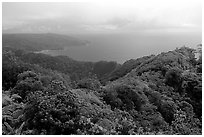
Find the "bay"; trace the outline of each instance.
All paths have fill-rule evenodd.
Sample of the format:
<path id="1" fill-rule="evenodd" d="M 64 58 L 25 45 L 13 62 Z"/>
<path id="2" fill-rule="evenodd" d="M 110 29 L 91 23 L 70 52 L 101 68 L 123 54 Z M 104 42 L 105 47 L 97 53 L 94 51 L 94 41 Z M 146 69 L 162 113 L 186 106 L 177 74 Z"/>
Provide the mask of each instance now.
<path id="1" fill-rule="evenodd" d="M 117 61 L 118 63 L 122 63 L 130 59 L 135 59 L 146 55 L 157 54 L 171 50 L 184 46 L 184 45 L 188 47 L 196 48 L 197 45 L 201 43 L 202 39 L 202 35 L 198 34 L 165 34 L 167 33 L 161 34 L 136 34 L 138 33 L 130 34 L 125 34 L 85 34 L 77 35 L 78 38 L 89 41 L 89 43 L 83 46 L 73 46 L 66 48 L 63 50 L 46 50 L 40 52 L 54 56 L 61 55 L 65 55 L 70 57 L 76 60 L 83 61 L 90 61 L 94 62 L 103 60 L 108 61 Z"/>

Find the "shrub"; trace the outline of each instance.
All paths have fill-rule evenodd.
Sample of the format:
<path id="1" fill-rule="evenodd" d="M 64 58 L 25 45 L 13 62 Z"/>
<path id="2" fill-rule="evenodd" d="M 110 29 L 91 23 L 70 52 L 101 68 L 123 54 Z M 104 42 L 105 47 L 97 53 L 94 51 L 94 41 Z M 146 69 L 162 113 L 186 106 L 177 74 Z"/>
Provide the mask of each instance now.
<path id="1" fill-rule="evenodd" d="M 38 80 L 37 75 L 37 74 L 31 71 L 26 71 L 22 73 L 21 73 L 17 76 L 18 80 L 18 81 L 22 81 L 26 79 L 27 78 L 36 78 L 36 80 Z"/>
<path id="2" fill-rule="evenodd" d="M 46 87 L 49 85 L 52 79 L 50 76 L 42 76 L 40 77 L 40 81 L 41 81 L 43 86 Z"/>
<path id="3" fill-rule="evenodd" d="M 166 122 L 170 123 L 171 125 L 171 123 L 174 119 L 174 115 L 176 112 L 176 106 L 174 102 L 172 101 L 171 101 L 165 100 L 167 101 L 163 100 L 162 99 L 161 104 L 158 108 L 158 110 L 162 115 Z"/>
<path id="4" fill-rule="evenodd" d="M 194 111 L 199 118 L 202 114 L 202 80 L 201 76 L 197 75 L 198 74 L 187 72 L 189 73 L 183 73 L 183 76 L 184 82 L 182 82 L 186 84 L 183 84 L 183 91 L 187 94 L 185 95 L 191 99 L 188 102 L 193 106 L 194 110 Z"/>
<path id="5" fill-rule="evenodd" d="M 90 78 L 87 78 L 83 79 L 79 81 L 78 82 L 77 86 L 78 84 L 78 88 L 85 88 L 89 89 L 96 90 L 100 88 L 101 84 L 98 79 L 94 78 L 95 79 Z"/>
<path id="6" fill-rule="evenodd" d="M 21 63 L 8 62 L 3 59 L 2 66 L 2 85 L 3 89 L 7 90 L 14 87 L 16 84 L 18 79 L 17 78 L 18 74 L 19 74 L 29 69 L 27 68 L 29 67 L 27 67 Z"/>
<path id="7" fill-rule="evenodd" d="M 182 79 L 182 74 L 181 76 L 182 72 L 180 69 L 176 68 L 173 68 L 171 69 L 166 73 L 165 78 L 165 83 L 170 86 L 174 87 L 174 90 L 177 92 L 179 92 L 180 87 L 181 89 Z"/>
<path id="8" fill-rule="evenodd" d="M 161 103 L 162 97 L 161 93 L 160 93 L 156 91 L 150 90 L 146 91 L 145 89 L 145 94 L 146 94 L 150 102 L 154 105 L 158 107 L 159 107 Z"/>
<path id="9" fill-rule="evenodd" d="M 174 115 L 175 119 L 176 120 L 172 121 L 173 134 L 186 135 L 194 135 L 198 134 L 196 135 L 202 134 L 201 128 L 202 124 L 200 120 L 192 117 L 192 116 L 189 117 L 184 111 L 180 110 L 178 111 L 176 111 L 175 116 Z"/>
<path id="10" fill-rule="evenodd" d="M 114 107 L 119 108 L 124 110 L 128 110 L 133 109 L 140 110 L 141 105 L 147 103 L 148 101 L 148 100 L 145 94 L 141 91 L 133 88 L 124 84 L 121 85 L 117 84 L 119 85 L 115 84 L 117 85 L 112 85 L 112 87 L 108 87 L 105 92 L 104 99 L 104 100 L 114 108 Z"/>
<path id="11" fill-rule="evenodd" d="M 47 96 L 49 95 L 43 95 L 41 92 L 40 94 L 34 93 L 30 94 L 29 100 L 30 100 L 27 104 L 25 116 L 29 120 L 28 127 L 38 129 L 38 131 L 46 130 L 46 134 L 76 134 L 75 124 L 77 119 L 78 114 L 78 110 L 75 98 L 74 97 L 71 93 L 71 92 L 67 91 L 67 92 L 55 94 L 56 95 Z"/>
<path id="12" fill-rule="evenodd" d="M 12 89 L 12 93 L 15 94 L 17 94 L 21 96 L 23 100 L 24 98 L 25 100 L 26 95 L 31 92 L 38 91 L 36 90 L 41 90 L 43 89 L 42 84 L 42 83 L 34 78 L 27 78 L 27 79 L 20 81 L 18 81 L 18 82 L 14 88 Z"/>
<path id="13" fill-rule="evenodd" d="M 21 134 L 24 127 L 25 123 L 23 120 L 23 114 L 24 104 L 21 103 L 21 104 L 14 102 L 15 97 L 14 96 L 10 97 L 8 95 L 2 94 L 3 95 L 2 102 L 2 132 L 3 134 L 12 135 L 16 134 L 19 135 Z"/>

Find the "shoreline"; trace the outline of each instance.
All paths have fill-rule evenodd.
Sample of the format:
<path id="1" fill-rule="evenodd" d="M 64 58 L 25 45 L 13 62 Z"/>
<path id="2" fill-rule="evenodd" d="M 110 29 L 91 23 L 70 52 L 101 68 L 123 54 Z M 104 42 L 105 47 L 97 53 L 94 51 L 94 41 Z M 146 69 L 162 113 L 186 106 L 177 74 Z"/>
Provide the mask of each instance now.
<path id="1" fill-rule="evenodd" d="M 49 52 L 56 51 L 64 51 L 68 50 L 69 47 L 65 47 L 62 49 L 51 49 L 38 51 L 34 52 L 35 53 L 44 53 L 42 54 L 46 53 L 45 54 Z"/>
<path id="2" fill-rule="evenodd" d="M 45 53 L 46 55 L 47 52 L 58 51 L 65 51 L 72 47 L 72 48 L 75 47 L 86 47 L 90 46 L 90 42 L 87 42 L 82 45 L 80 46 L 73 46 L 65 47 L 57 49 L 49 49 L 38 51 L 33 52 L 35 53 Z"/>

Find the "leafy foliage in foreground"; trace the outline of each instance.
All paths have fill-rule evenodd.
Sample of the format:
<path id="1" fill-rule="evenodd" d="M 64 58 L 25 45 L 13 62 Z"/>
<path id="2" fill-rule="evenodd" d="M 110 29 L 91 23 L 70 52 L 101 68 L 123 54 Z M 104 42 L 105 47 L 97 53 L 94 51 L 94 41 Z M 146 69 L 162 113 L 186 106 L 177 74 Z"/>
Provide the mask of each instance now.
<path id="1" fill-rule="evenodd" d="M 195 67 L 199 67 L 194 59 L 193 54 L 191 49 L 182 47 L 182 48 L 167 53 L 163 53 L 146 59 L 138 64 L 136 60 L 135 66 L 127 67 L 128 72 L 120 74 L 114 81 L 107 82 L 106 85 L 102 85 L 95 75 L 85 74 L 88 76 L 74 82 L 70 76 L 60 71 L 49 69 L 42 65 L 37 65 L 30 62 L 25 62 L 19 58 L 22 54 L 31 55 L 21 51 L 14 54 L 12 50 L 3 50 L 3 72 L 2 115 L 2 133 L 8 135 L 67 135 L 71 134 L 84 135 L 140 135 L 175 134 L 183 135 L 194 134 L 202 134 L 202 80 L 200 71 Z M 50 62 L 54 61 L 50 57 Z M 54 66 L 55 64 L 46 64 Z M 102 62 L 102 65 L 107 63 Z M 114 63 L 109 65 L 114 66 Z"/>

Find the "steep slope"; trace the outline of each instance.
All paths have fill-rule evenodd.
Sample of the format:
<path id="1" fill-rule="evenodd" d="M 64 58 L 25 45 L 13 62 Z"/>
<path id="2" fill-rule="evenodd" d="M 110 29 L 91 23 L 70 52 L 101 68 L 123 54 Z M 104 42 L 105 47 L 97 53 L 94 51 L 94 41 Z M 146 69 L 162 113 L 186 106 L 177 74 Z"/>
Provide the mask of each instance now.
<path id="1" fill-rule="evenodd" d="M 63 81 L 63 83 L 67 86 L 69 85 L 70 87 L 71 79 L 70 81 L 70 76 L 64 73 L 50 69 L 43 68 L 42 66 L 25 62 L 20 59 L 19 56 L 20 55 L 24 53 L 24 52 L 17 50 L 18 51 L 8 50 L 3 50 L 2 53 L 2 86 L 3 90 L 7 90 L 14 87 L 17 82 L 17 76 L 25 71 L 33 71 L 39 74 L 43 75 L 42 79 L 46 79 L 45 81 L 43 80 L 45 85 L 50 81 L 54 79 L 57 79 Z"/>
<path id="2" fill-rule="evenodd" d="M 131 71 L 128 75 L 141 75 L 145 72 L 152 71 L 161 71 L 164 76 L 166 72 L 169 68 L 176 67 L 180 68 L 178 69 L 186 70 L 193 69 L 195 66 L 195 60 L 194 49 L 193 49 L 186 47 L 182 47 L 182 48 L 174 50 L 175 51 L 170 51 L 166 53 L 162 53 L 154 57 L 154 56 L 146 60 L 137 67 Z"/>
<path id="3" fill-rule="evenodd" d="M 103 79 L 103 81 L 112 81 L 124 76 L 125 75 L 131 71 L 133 69 L 137 67 L 142 63 L 154 56 L 155 55 L 150 55 L 152 56 L 146 56 L 136 59 L 132 59 L 127 61 L 121 65 L 119 66 L 112 72 Z"/>
<path id="4" fill-rule="evenodd" d="M 162 53 L 145 61 L 140 65 L 134 69 L 129 73 L 125 76 L 119 79 L 120 80 L 125 81 L 129 79 L 138 79 L 146 83 L 151 90 L 156 91 L 163 95 L 168 97 L 171 98 L 174 103 L 179 102 L 185 101 L 189 103 L 193 106 L 194 110 L 194 113 L 198 116 L 196 117 L 200 117 L 202 113 L 202 107 L 201 109 L 202 103 L 202 99 L 198 96 L 202 94 L 202 79 L 200 74 L 196 72 L 196 62 L 194 54 L 194 50 L 186 47 L 182 47 L 182 48 L 167 52 L 168 53 Z M 178 103 L 177 106 L 179 106 Z"/>
<path id="5" fill-rule="evenodd" d="M 118 65 L 116 62 L 98 61 L 100 62 L 89 62 L 77 61 L 72 59 L 67 56 L 56 56 L 54 57 L 49 55 L 38 53 L 26 52 L 22 50 L 18 50 L 8 47 L 6 47 L 2 50 L 10 52 L 20 60 L 25 63 L 33 64 L 38 65 L 46 69 L 49 69 L 58 71 L 62 73 L 68 74 L 71 78 L 73 80 L 79 80 L 85 78 L 91 77 L 95 75 L 100 79 L 112 72 Z"/>
<path id="6" fill-rule="evenodd" d="M 154 120 L 158 120 L 154 116 L 158 118 L 161 116 L 157 114 L 160 113 L 165 122 L 170 123 L 168 124 L 175 127 L 177 120 L 181 120 L 180 113 L 182 113 L 188 117 L 189 121 L 192 120 L 196 123 L 191 117 L 196 117 L 201 119 L 202 112 L 202 100 L 201 96 L 202 92 L 202 79 L 200 74 L 196 72 L 194 54 L 192 49 L 185 47 L 180 48 L 166 53 L 162 53 L 146 60 L 126 75 L 121 77 L 114 81 L 107 84 L 104 88 L 103 92 L 105 101 L 110 104 L 112 108 L 116 108 L 130 112 L 132 110 L 137 110 L 137 112 L 143 112 L 143 118 L 139 118 L 138 113 L 133 113 L 133 115 L 137 115 L 135 119 L 137 122 L 144 118 L 148 121 L 147 127 L 154 125 Z M 186 124 L 175 129 L 175 132 L 183 132 L 183 134 L 187 134 L 191 133 L 182 128 L 193 128 L 190 123 L 182 121 Z M 160 123 L 161 127 L 159 128 L 165 127 L 165 123 Z M 200 127 L 199 123 L 197 126 L 195 127 Z"/>
<path id="7" fill-rule="evenodd" d="M 90 63 L 87 67 L 87 62 L 77 62 L 65 56 L 52 57 L 47 55 L 32 53 L 6 48 L 7 50 L 3 49 L 3 77 L 2 120 L 2 134 L 9 134 L 38 135 L 68 135 L 72 134 L 89 135 L 97 135 L 101 134 L 112 135 L 138 135 L 177 134 L 181 135 L 192 134 L 202 134 L 202 79 L 201 74 L 197 72 L 194 57 L 193 50 L 189 48 L 183 47 L 182 48 L 155 56 L 151 56 L 136 64 L 126 68 L 129 72 L 121 74 L 119 78 L 102 86 L 96 77 L 92 78 L 90 70 L 94 71 L 94 64 Z M 104 74 L 106 75 L 106 71 L 112 71 L 114 63 L 100 62 L 96 66 L 95 71 L 100 72 L 99 75 Z M 84 73 L 89 78 L 75 83 L 79 86 L 72 86 L 70 78 L 73 72 L 80 77 Z M 110 68 L 102 73 L 101 66 L 105 67 L 106 65 Z"/>

